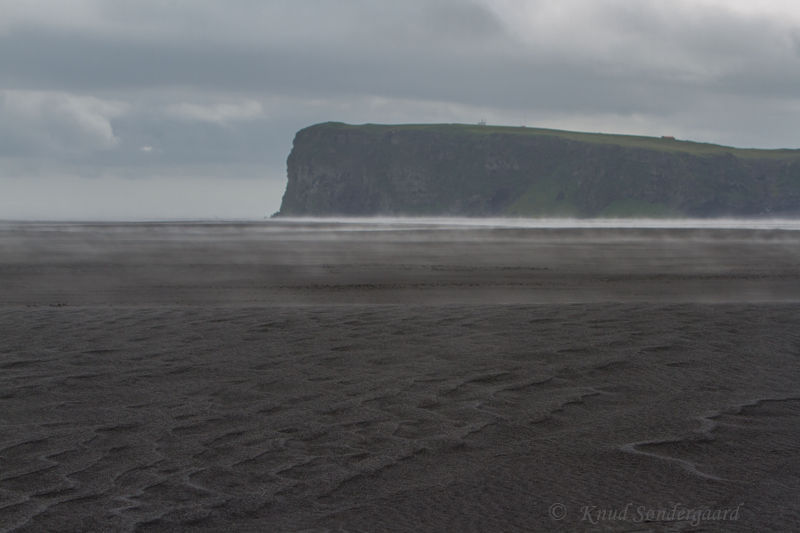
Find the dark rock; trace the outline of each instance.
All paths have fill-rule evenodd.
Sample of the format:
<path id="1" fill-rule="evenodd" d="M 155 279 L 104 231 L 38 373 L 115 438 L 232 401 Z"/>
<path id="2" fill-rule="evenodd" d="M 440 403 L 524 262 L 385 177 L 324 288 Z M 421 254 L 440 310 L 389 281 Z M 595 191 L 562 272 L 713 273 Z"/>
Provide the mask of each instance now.
<path id="1" fill-rule="evenodd" d="M 288 181 L 279 216 L 459 215 L 464 216 L 539 216 L 560 215 L 583 216 L 774 216 L 800 213 L 800 150 L 748 150 L 662 138 L 579 133 L 539 129 L 460 125 L 372 125 L 356 126 L 327 122 L 298 131 L 288 162 Z"/>

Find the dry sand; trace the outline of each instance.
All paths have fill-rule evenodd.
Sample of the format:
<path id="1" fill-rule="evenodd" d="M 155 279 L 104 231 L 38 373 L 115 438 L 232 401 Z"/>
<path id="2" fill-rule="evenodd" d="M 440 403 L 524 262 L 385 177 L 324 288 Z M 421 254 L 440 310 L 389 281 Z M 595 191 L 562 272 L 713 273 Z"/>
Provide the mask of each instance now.
<path id="1" fill-rule="evenodd" d="M 485 229 L 269 223 L 256 224 L 4 224 L 0 232 L 0 531 L 788 531 L 800 529 L 800 240 L 799 231 L 612 229 Z"/>

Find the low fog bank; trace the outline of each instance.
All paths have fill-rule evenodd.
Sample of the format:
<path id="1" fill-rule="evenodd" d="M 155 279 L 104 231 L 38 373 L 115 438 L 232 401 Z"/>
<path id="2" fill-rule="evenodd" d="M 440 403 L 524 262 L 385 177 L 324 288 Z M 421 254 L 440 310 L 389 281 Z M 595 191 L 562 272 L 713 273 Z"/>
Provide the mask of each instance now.
<path id="1" fill-rule="evenodd" d="M 243 222 L 107 223 L 64 224 L 7 222 L 0 224 L 0 305 L 257 305 L 407 303 L 431 305 L 469 303 L 682 302 L 800 301 L 800 234 L 797 222 L 716 221 L 717 228 L 704 221 L 678 221 L 684 224 L 670 228 L 665 220 L 652 227 L 639 226 L 601 227 L 614 221 L 529 221 L 426 219 L 383 219 L 366 221 L 323 220 Z"/>
<path id="2" fill-rule="evenodd" d="M 606 218 L 516 218 L 494 217 L 481 218 L 463 217 L 281 217 L 278 221 L 293 224 L 314 224 L 320 226 L 327 224 L 335 225 L 339 229 L 344 229 L 348 226 L 358 229 L 371 225 L 376 229 L 395 226 L 448 227 L 531 228 L 612 228 L 699 229 L 767 229 L 800 230 L 800 219 L 796 218 Z"/>

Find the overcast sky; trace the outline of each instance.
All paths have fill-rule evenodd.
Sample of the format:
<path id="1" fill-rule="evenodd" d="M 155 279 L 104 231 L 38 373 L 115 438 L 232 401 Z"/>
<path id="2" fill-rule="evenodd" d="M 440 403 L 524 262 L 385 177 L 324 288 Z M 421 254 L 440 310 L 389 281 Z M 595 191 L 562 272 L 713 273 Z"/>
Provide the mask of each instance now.
<path id="1" fill-rule="evenodd" d="M 368 0 L 0 0 L 0 218 L 67 218 L 262 217 L 277 211 L 286 182 L 285 163 L 296 130 L 316 122 L 479 122 L 677 137 L 747 147 L 800 147 L 800 1 L 786 0 L 410 0 L 395 2 Z"/>

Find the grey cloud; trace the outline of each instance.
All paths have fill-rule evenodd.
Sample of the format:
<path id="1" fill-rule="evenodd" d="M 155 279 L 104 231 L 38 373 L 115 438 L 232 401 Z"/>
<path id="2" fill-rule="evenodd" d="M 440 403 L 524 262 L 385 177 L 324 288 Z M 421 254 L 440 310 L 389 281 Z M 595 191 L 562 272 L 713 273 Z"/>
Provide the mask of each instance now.
<path id="1" fill-rule="evenodd" d="M 166 113 L 177 118 L 191 121 L 208 122 L 219 124 L 226 124 L 238 121 L 259 119 L 263 112 L 262 105 L 257 101 L 250 99 L 236 101 L 204 104 L 191 102 L 183 102 L 169 105 L 166 109 Z"/>
<path id="2" fill-rule="evenodd" d="M 2 152 L 38 156 L 55 154 L 69 156 L 113 148 L 119 141 L 110 122 L 125 113 L 128 108 L 124 102 L 102 99 L 89 96 L 79 96 L 66 93 L 43 91 L 0 91 L 0 138 L 4 141 L 0 147 Z"/>
<path id="3" fill-rule="evenodd" d="M 386 97 L 452 101 L 464 104 L 509 107 L 536 105 L 560 108 L 569 107 L 602 106 L 598 111 L 618 110 L 641 102 L 631 99 L 632 85 L 664 83 L 658 76 L 641 75 L 634 70 L 610 73 L 604 65 L 589 61 L 554 60 L 520 51 L 515 56 L 491 49 L 455 54 L 411 43 L 400 49 L 375 52 L 332 48 L 325 50 L 308 49 L 299 44 L 295 48 L 255 50 L 236 48 L 162 46 L 148 43 L 116 44 L 90 38 L 51 34 L 35 36 L 28 32 L 28 38 L 5 36 L 27 50 L 23 55 L 0 38 L 0 69 L 8 74 L 7 80 L 21 87 L 56 87 L 61 90 L 110 92 L 137 88 L 141 90 L 178 85 L 194 87 L 196 91 L 235 91 L 304 94 L 311 98 L 335 95 L 382 95 Z M 25 56 L 25 61 L 18 62 L 19 55 Z"/>
<path id="4" fill-rule="evenodd" d="M 6 10 L 0 26 L 0 96 L 0 112 L 0 176 L 11 173 L 10 158 L 28 174 L 47 174 L 62 165 L 76 175 L 184 176 L 203 172 L 221 179 L 282 175 L 295 131 L 319 121 L 382 122 L 476 121 L 482 118 L 520 124 L 623 130 L 628 133 L 676 133 L 700 140 L 762 146 L 800 144 L 794 125 L 800 117 L 797 88 L 800 84 L 800 32 L 787 21 L 681 0 L 668 4 L 651 0 L 470 2 L 451 0 L 411 0 L 391 4 L 366 0 L 301 2 L 241 0 L 223 3 L 201 0 L 164 3 L 154 0 L 74 1 L 75 11 L 17 8 Z M 19 95 L 28 95 L 27 108 Z"/>
<path id="5" fill-rule="evenodd" d="M 593 44 L 594 32 L 583 38 L 577 26 L 575 35 L 561 37 L 576 42 L 565 50 L 542 50 L 516 40 L 491 11 L 477 4 L 434 3 L 387 9 L 375 20 L 376 8 L 368 9 L 362 25 L 347 36 L 327 29 L 328 41 L 295 39 L 273 42 L 268 38 L 250 43 L 191 40 L 116 39 L 109 35 L 29 28 L 0 36 L 0 65 L 9 86 L 57 88 L 76 91 L 185 86 L 202 91 L 260 91 L 317 96 L 336 94 L 360 94 L 458 101 L 462 103 L 521 106 L 533 101 L 556 107 L 608 101 L 612 106 L 598 111 L 648 103 L 634 100 L 626 84 L 634 83 L 646 89 L 666 83 L 690 93 L 705 85 L 715 91 L 723 81 L 730 92 L 737 91 L 737 75 L 758 67 L 764 92 L 772 88 L 771 80 L 785 80 L 787 69 L 775 52 L 775 32 L 763 21 L 751 21 L 699 10 L 691 20 L 621 3 L 611 3 L 607 13 L 595 8 L 601 26 L 613 29 L 620 45 L 603 50 L 603 43 Z M 351 8 L 331 20 L 349 26 L 357 15 Z M 587 93 L 583 98 L 561 101 L 564 95 L 583 91 Z M 596 94 L 608 85 L 614 88 L 603 98 Z"/>
<path id="6" fill-rule="evenodd" d="M 795 29 L 791 34 L 790 38 L 796 55 L 800 58 L 800 29 Z"/>
<path id="7" fill-rule="evenodd" d="M 467 2 L 451 5 L 435 3 L 426 6 L 422 13 L 419 27 L 424 28 L 426 35 L 429 39 L 453 39 L 461 44 L 478 42 L 484 44 L 487 40 L 508 38 L 508 30 L 500 19 L 490 10 L 485 6 L 475 3 Z M 399 26 L 407 32 L 409 25 Z"/>

